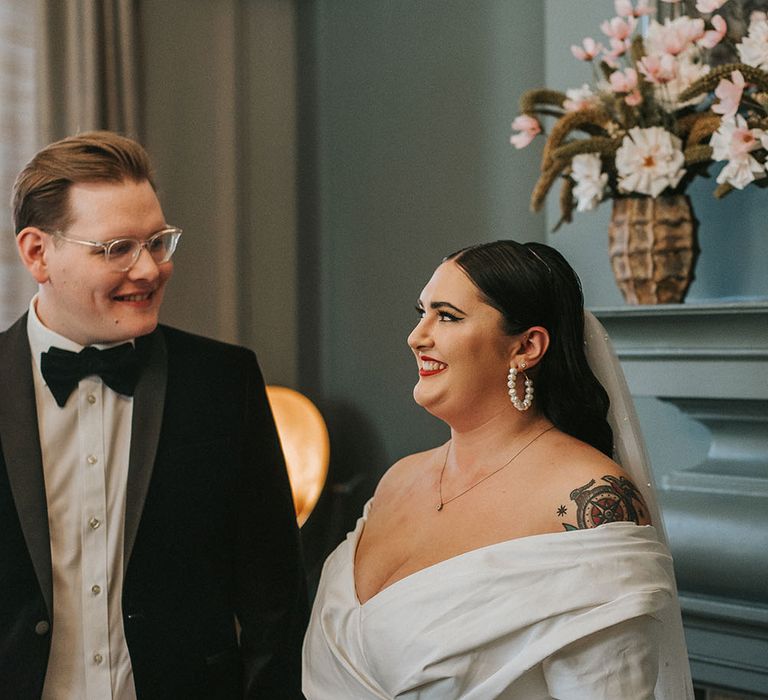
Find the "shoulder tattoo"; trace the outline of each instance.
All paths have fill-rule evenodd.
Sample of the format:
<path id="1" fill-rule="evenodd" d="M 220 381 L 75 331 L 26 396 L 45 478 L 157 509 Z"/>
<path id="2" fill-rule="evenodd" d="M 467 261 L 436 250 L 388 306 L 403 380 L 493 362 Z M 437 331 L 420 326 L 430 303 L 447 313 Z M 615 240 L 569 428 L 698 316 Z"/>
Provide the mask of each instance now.
<path id="1" fill-rule="evenodd" d="M 594 528 L 605 523 L 625 521 L 639 524 L 648 522 L 648 510 L 642 496 L 632 482 L 621 476 L 606 475 L 602 477 L 603 484 L 596 484 L 594 479 L 572 491 L 569 499 L 575 503 L 576 524 L 562 523 L 565 531 Z M 561 505 L 557 510 L 557 515 L 562 518 L 567 512 L 566 505 Z"/>

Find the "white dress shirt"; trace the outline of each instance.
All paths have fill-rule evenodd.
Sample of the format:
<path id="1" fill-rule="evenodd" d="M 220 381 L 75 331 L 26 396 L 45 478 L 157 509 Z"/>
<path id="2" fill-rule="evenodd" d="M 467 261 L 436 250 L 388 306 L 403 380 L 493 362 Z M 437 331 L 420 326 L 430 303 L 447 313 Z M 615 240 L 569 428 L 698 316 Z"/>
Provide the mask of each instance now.
<path id="1" fill-rule="evenodd" d="M 27 329 L 30 344 L 49 524 L 53 581 L 53 612 L 51 649 L 42 700 L 136 700 L 131 663 L 124 632 L 121 603 L 123 580 L 124 524 L 133 399 L 116 393 L 94 375 L 81 380 L 63 408 L 58 406 L 40 373 L 41 353 L 53 346 L 78 353 L 83 347 L 45 327 L 37 316 L 34 297 L 29 310 Z"/>

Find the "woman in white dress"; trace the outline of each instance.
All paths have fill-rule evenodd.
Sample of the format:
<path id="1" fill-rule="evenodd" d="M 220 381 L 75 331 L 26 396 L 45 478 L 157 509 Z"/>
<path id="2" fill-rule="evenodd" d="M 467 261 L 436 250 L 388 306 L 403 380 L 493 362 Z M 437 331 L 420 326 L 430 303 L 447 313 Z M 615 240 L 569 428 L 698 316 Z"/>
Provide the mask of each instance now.
<path id="1" fill-rule="evenodd" d="M 692 698 L 673 572 L 625 383 L 599 323 L 586 332 L 592 364 L 612 391 L 614 432 L 607 419 L 609 400 L 586 358 L 583 298 L 577 276 L 558 252 L 542 244 L 502 241 L 466 248 L 446 258 L 423 290 L 418 302 L 419 321 L 407 340 L 418 363 L 415 402 L 451 426 L 451 438 L 445 445 L 401 459 L 385 474 L 355 528 L 325 563 L 305 643 L 303 689 L 308 700 L 355 698 L 575 700 L 686 700 Z M 624 468 L 611 459 L 617 449 Z"/>

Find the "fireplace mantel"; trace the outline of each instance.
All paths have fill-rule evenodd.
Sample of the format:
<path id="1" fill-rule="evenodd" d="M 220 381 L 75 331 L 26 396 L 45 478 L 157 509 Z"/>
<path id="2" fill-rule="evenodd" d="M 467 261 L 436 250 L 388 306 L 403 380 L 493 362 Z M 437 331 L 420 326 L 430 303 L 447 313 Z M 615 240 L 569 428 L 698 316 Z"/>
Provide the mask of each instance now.
<path id="1" fill-rule="evenodd" d="M 706 428 L 710 437 L 704 461 L 687 469 L 665 468 L 659 481 L 660 499 L 675 561 L 692 669 L 695 680 L 727 685 L 744 691 L 768 693 L 768 300 L 722 303 L 604 308 L 592 309 L 610 334 L 634 397 L 653 397 L 669 403 Z"/>

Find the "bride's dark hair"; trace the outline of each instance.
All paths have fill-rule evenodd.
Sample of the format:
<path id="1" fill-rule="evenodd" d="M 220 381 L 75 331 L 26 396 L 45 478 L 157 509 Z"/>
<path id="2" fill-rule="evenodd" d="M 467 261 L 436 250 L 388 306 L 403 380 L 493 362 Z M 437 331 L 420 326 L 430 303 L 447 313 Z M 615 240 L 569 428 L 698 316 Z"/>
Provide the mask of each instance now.
<path id="1" fill-rule="evenodd" d="M 606 419 L 609 405 L 608 395 L 590 369 L 585 355 L 583 294 L 578 276 L 560 253 L 550 246 L 533 242 L 522 244 L 509 239 L 467 247 L 446 257 L 457 264 L 480 291 L 486 302 L 503 314 L 506 334 L 515 335 L 537 325 L 546 328 L 550 336 L 550 345 L 542 360 L 534 370 L 536 399 L 543 414 L 559 429 L 593 446 L 608 456 L 612 456 L 612 431 Z"/>

